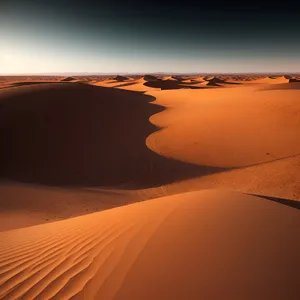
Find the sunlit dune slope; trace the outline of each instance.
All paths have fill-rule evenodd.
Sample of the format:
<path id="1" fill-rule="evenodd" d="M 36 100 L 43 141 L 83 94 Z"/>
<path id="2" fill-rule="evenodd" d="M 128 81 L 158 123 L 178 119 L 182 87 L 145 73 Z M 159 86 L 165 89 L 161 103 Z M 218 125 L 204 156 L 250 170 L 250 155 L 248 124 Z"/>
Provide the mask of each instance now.
<path id="1" fill-rule="evenodd" d="M 292 200 L 300 202 L 300 189 L 299 185 L 300 179 L 300 153 L 299 155 L 271 161 L 264 163 L 248 167 L 234 169 L 184 181 L 174 184 L 166 185 L 163 189 L 164 195 L 176 194 L 185 191 L 193 191 L 211 188 L 229 188 L 233 190 L 246 193 L 250 193 L 264 195 Z M 148 193 L 149 197 L 157 191 L 150 190 L 152 191 Z"/>
<path id="2" fill-rule="evenodd" d="M 264 199 L 230 192 L 212 190 L 177 195 L 144 202 L 55 223 L 0 233 L 0 297 L 6 299 L 88 299 L 120 300 L 124 299 L 181 299 L 256 299 L 267 300 L 298 299 L 299 257 L 300 246 L 298 239 L 300 232 L 300 216 L 296 209 Z"/>
<path id="3" fill-rule="evenodd" d="M 300 90 L 295 89 L 285 90 L 271 90 L 261 89 L 257 86 L 239 86 L 235 88 L 219 88 L 215 89 L 154 91 L 150 93 L 156 98 L 154 103 L 168 107 L 168 109 L 151 117 L 149 121 L 163 129 L 150 135 L 147 140 L 147 146 L 154 151 L 164 156 L 196 164 L 223 167 L 245 167 L 294 155 L 300 154 L 300 143 L 298 138 L 300 134 L 299 111 L 299 105 Z"/>

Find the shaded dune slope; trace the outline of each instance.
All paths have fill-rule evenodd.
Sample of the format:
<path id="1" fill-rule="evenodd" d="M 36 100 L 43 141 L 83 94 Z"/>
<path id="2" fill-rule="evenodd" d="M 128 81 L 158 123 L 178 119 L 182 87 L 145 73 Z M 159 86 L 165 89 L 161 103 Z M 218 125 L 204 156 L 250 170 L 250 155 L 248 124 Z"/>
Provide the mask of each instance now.
<path id="1" fill-rule="evenodd" d="M 185 88 L 194 89 L 199 89 L 202 87 L 190 86 L 186 84 L 180 84 L 180 81 L 175 80 L 173 79 L 169 79 L 165 80 L 157 79 L 158 80 L 154 80 L 146 81 L 144 84 L 145 86 L 155 88 L 159 88 L 162 90 L 181 89 Z"/>
<path id="2" fill-rule="evenodd" d="M 146 137 L 158 129 L 148 121 L 151 116 L 162 111 L 163 107 L 151 104 L 153 97 L 137 92 L 72 83 L 57 83 L 55 84 L 45 84 L 2 91 L 0 95 L 0 135 L 2 143 L 0 154 L 1 171 L 0 176 L 5 179 L 59 186 L 103 186 L 120 185 L 137 188 L 155 186 L 215 172 L 222 169 L 216 167 L 210 168 L 181 162 L 163 157 L 151 151 L 145 144 Z"/>
<path id="3" fill-rule="evenodd" d="M 29 85 L 33 85 L 49 83 L 55 83 L 59 81 L 57 80 L 50 81 L 46 80 L 47 81 L 21 81 L 9 83 L 6 85 L 0 87 L 0 91 L 2 89 L 16 87 L 24 86 Z"/>
<path id="4" fill-rule="evenodd" d="M 216 86 L 217 86 L 222 83 L 225 83 L 225 81 L 214 76 L 210 76 L 212 77 L 207 77 L 203 78 L 207 81 L 207 85 Z"/>
<path id="5" fill-rule="evenodd" d="M 214 76 L 202 78 L 184 79 L 180 77 L 168 77 L 160 79 L 155 77 L 155 78 L 146 76 L 143 78 L 147 81 L 143 85 L 154 88 L 160 88 L 161 90 L 184 89 L 202 89 L 208 87 L 220 87 L 225 84 L 227 85 L 239 84 L 238 82 L 228 81 L 219 78 Z"/>
<path id="6" fill-rule="evenodd" d="M 298 299 L 299 257 L 300 246 L 298 242 L 300 223 L 299 213 L 296 209 L 277 203 L 252 196 L 223 191 L 208 190 L 161 198 L 59 222 L 0 233 L 0 298 L 9 299 L 90 299 L 120 300 L 187 299 L 258 299 L 265 300 Z"/>
<path id="7" fill-rule="evenodd" d="M 240 84 L 240 83 L 232 81 L 233 80 L 226 80 L 216 77 L 211 78 L 213 79 L 208 80 L 208 81 L 207 85 L 218 86 L 223 85 L 221 84 L 232 85 L 236 85 Z"/>
<path id="8" fill-rule="evenodd" d="M 119 76 L 114 77 L 114 81 L 115 80 L 119 82 L 121 82 L 129 80 L 131 78 L 127 77 L 118 75 Z"/>
<path id="9" fill-rule="evenodd" d="M 300 79 L 296 78 L 290 78 L 289 81 L 289 83 L 293 83 L 297 82 L 300 83 Z"/>
<path id="10" fill-rule="evenodd" d="M 115 190 L 111 191 L 106 189 L 82 189 L 76 188 L 72 189 L 55 187 L 44 186 L 35 184 L 26 184 L 15 182 L 2 182 L 0 184 L 0 231 L 3 231 L 57 221 L 78 216 L 113 208 L 147 199 L 146 196 L 141 199 L 129 192 L 120 190 Z"/>
<path id="11" fill-rule="evenodd" d="M 300 209 L 300 201 L 294 201 L 296 200 L 282 198 L 276 197 L 272 197 L 264 195 L 252 194 L 251 195 L 272 201 L 276 202 L 292 207 L 296 209 Z"/>
<path id="12" fill-rule="evenodd" d="M 66 82 L 73 81 L 77 79 L 74 77 L 67 77 L 62 79 L 61 80 L 61 81 Z"/>
<path id="13" fill-rule="evenodd" d="M 151 75 L 146 75 L 142 78 L 146 81 L 156 81 L 159 79 L 155 76 Z"/>

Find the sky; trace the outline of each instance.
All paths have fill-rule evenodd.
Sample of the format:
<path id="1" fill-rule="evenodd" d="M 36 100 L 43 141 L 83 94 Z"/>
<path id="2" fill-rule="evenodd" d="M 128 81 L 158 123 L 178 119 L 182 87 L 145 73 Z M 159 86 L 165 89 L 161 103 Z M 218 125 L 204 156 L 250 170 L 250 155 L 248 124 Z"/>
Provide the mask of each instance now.
<path id="1" fill-rule="evenodd" d="M 151 73 L 155 72 L 178 73 L 215 73 L 300 72 L 300 5 L 295 1 L 283 1 L 271 4 L 242 1 L 235 3 L 215 0 L 205 1 L 163 1 L 149 0 L 145 1 L 127 0 L 70 1 L 64 0 L 0 0 L 0 74 L 70 73 Z"/>

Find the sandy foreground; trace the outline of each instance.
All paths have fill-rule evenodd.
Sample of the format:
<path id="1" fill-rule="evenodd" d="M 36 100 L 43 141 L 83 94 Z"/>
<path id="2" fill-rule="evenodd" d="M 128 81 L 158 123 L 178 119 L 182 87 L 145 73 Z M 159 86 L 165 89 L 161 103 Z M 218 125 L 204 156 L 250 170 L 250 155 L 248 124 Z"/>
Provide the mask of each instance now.
<path id="1" fill-rule="evenodd" d="M 148 75 L 141 77 L 118 76 L 110 78 L 87 77 L 7 79 L 0 81 L 0 133 L 1 139 L 0 160 L 0 299 L 188 299 L 299 299 L 300 253 L 300 82 L 299 78 L 286 76 L 242 78 L 214 76 L 193 76 L 185 77 Z"/>

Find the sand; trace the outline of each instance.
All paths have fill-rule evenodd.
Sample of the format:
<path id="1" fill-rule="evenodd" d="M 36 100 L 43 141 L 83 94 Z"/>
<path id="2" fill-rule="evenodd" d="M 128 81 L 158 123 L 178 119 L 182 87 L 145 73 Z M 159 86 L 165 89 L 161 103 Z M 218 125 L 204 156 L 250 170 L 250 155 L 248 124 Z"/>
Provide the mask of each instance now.
<path id="1" fill-rule="evenodd" d="M 150 118 L 151 122 L 162 129 L 149 136 L 146 142 L 150 149 L 158 151 L 161 155 L 196 164 L 229 168 L 245 167 L 294 155 L 300 154 L 300 143 L 297 138 L 300 134 L 299 111 L 299 91 L 289 90 L 282 91 L 265 90 L 261 91 L 256 87 L 238 87 L 231 89 L 217 89 L 160 91 L 151 93 L 156 99 L 154 103 L 168 107 L 169 109 Z"/>
<path id="2" fill-rule="evenodd" d="M 202 299 L 296 299 L 298 288 L 297 284 L 300 246 L 298 242 L 300 223 L 299 213 L 293 208 L 264 199 L 225 191 L 202 191 L 161 198 L 55 223 L 6 232 L 0 235 L 2 242 L 0 249 L 0 277 L 1 287 L 0 296 L 10 300 L 22 297 L 29 299 L 112 299 L 184 299 Z"/>
<path id="3" fill-rule="evenodd" d="M 299 103 L 300 83 L 294 77 L 280 76 L 251 76 L 242 78 L 233 76 L 158 76 L 154 75 L 128 77 L 122 76 L 99 77 L 94 76 L 59 78 L 8 78 L 0 83 L 0 134 L 1 138 L 0 159 L 0 299 L 159 299 L 298 299 L 300 214 L 300 141 Z"/>

